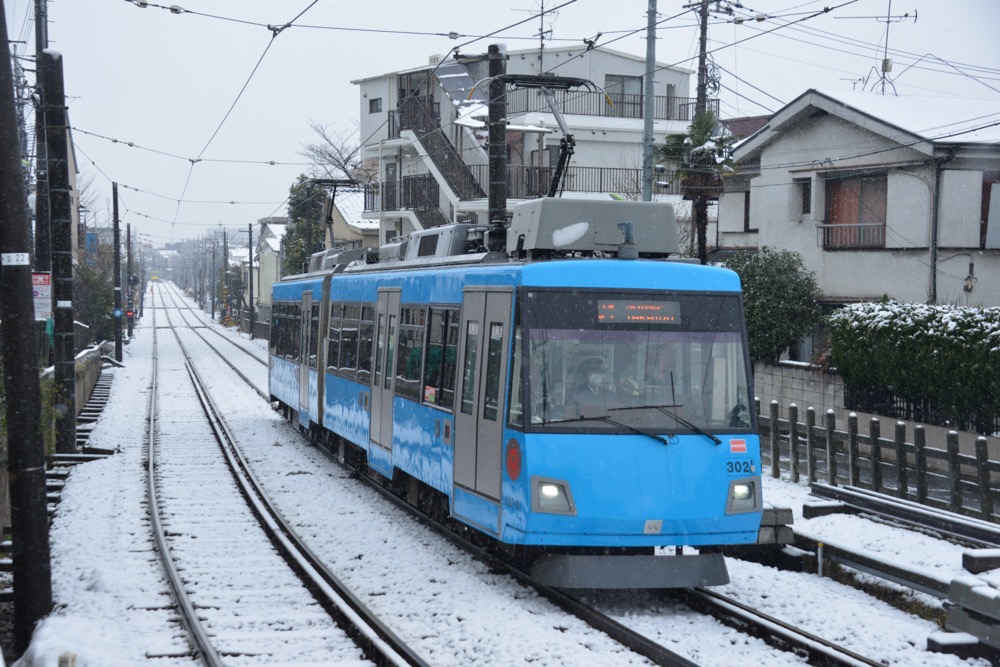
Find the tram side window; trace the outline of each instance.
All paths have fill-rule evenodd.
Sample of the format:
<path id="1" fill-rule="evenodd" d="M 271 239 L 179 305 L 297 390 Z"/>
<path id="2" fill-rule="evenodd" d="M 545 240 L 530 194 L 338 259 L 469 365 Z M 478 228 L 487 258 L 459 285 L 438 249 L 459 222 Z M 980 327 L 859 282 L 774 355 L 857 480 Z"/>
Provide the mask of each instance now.
<path id="1" fill-rule="evenodd" d="M 465 352 L 463 363 L 463 387 L 461 399 L 461 410 L 463 414 L 473 415 L 473 399 L 475 392 L 476 374 L 480 335 L 480 322 L 471 319 L 467 324 Z"/>
<path id="2" fill-rule="evenodd" d="M 459 328 L 459 308 L 429 308 L 427 340 L 424 364 L 423 385 L 423 402 L 448 409 L 453 408 L 454 404 L 456 365 Z"/>
<path id="3" fill-rule="evenodd" d="M 296 303 L 289 305 L 289 322 L 290 344 L 286 356 L 296 362 L 300 362 L 302 329 L 302 322 L 301 305 Z"/>
<path id="4" fill-rule="evenodd" d="M 369 384 L 371 375 L 373 350 L 374 326 L 374 307 L 370 305 L 361 305 L 361 319 L 359 325 L 358 358 L 358 369 L 357 380 L 365 384 Z"/>
<path id="5" fill-rule="evenodd" d="M 329 372 L 336 372 L 338 368 L 341 337 L 342 320 L 344 305 L 342 302 L 333 302 L 331 306 L 327 362 L 327 368 Z"/>
<path id="6" fill-rule="evenodd" d="M 318 364 L 317 355 L 319 335 L 320 308 L 319 304 L 314 304 L 311 309 L 310 318 L 310 324 L 308 344 L 310 348 L 306 351 L 309 367 L 316 369 Z"/>
<path id="7" fill-rule="evenodd" d="M 510 395 L 508 415 L 508 423 L 519 426 L 523 425 L 523 402 L 522 393 L 523 389 L 522 374 L 522 353 L 521 328 L 519 324 L 514 328 L 514 339 L 510 378 Z"/>
<path id="8" fill-rule="evenodd" d="M 282 304 L 277 307 L 278 330 L 277 332 L 276 354 L 290 360 L 298 361 L 299 353 L 299 344 L 301 333 L 301 325 L 300 306 L 296 304 Z"/>
<path id="9" fill-rule="evenodd" d="M 344 306 L 344 313 L 340 333 L 340 347 L 339 374 L 343 377 L 354 380 L 358 365 L 358 354 L 359 320 L 361 312 L 360 304 L 347 302 Z"/>
<path id="10" fill-rule="evenodd" d="M 503 348 L 502 344 L 503 338 L 503 323 L 497 322 L 490 322 L 488 331 L 489 336 L 487 349 L 485 387 L 483 405 L 483 418 L 492 421 L 497 421 L 499 407 L 500 389 L 501 381 L 500 370 L 502 363 Z"/>
<path id="11" fill-rule="evenodd" d="M 426 312 L 422 306 L 401 306 L 399 336 L 397 347 L 396 374 L 396 394 L 416 401 L 420 401 L 420 388 L 422 348 Z"/>
<path id="12" fill-rule="evenodd" d="M 270 323 L 269 348 L 269 352 L 273 355 L 278 355 L 278 345 L 281 329 L 279 313 L 280 311 L 280 304 L 273 304 Z"/>

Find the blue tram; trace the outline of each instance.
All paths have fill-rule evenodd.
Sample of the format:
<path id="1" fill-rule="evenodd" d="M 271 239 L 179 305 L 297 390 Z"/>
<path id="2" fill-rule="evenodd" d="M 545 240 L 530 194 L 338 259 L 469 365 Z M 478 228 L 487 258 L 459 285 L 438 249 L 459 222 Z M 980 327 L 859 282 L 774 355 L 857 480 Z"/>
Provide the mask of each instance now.
<path id="1" fill-rule="evenodd" d="M 372 255 L 369 250 L 315 255 L 310 272 L 284 279 L 273 286 L 269 392 L 293 420 L 319 440 L 422 505 L 480 535 L 499 550 L 530 560 L 534 577 L 565 588 L 642 588 L 721 584 L 729 581 L 719 546 L 756 543 L 762 515 L 760 460 L 739 279 L 729 270 L 664 259 L 677 251 L 672 209 L 663 204 L 545 199 L 517 206 L 507 234 L 508 253 L 485 252 L 486 227 L 461 223 L 419 232 Z M 669 547 L 696 547 L 691 553 L 663 553 Z"/>

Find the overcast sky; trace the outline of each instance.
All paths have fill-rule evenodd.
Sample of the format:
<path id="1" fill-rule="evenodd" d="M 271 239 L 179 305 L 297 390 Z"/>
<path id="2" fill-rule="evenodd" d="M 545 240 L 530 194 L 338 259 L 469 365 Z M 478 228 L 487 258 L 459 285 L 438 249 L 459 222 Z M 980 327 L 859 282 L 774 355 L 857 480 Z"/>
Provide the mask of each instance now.
<path id="1" fill-rule="evenodd" d="M 142 239 L 159 247 L 173 240 L 202 237 L 211 227 L 242 228 L 264 216 L 285 214 L 284 202 L 295 177 L 308 169 L 301 146 L 316 141 L 309 119 L 339 132 L 356 130 L 360 95 L 351 80 L 424 65 L 431 54 L 444 54 L 457 45 L 466 54 L 484 52 L 490 43 L 505 43 L 510 51 L 538 45 L 540 0 L 501 0 L 487 3 L 464 0 L 385 0 L 344 2 L 332 0 L 178 0 L 183 13 L 171 13 L 169 0 L 142 8 L 130 0 L 58 0 L 49 4 L 49 46 L 63 54 L 67 95 L 81 175 L 95 204 L 90 224 L 109 225 L 111 181 L 119 182 L 122 217 Z M 887 31 L 893 83 L 885 90 L 903 95 L 954 95 L 985 100 L 970 103 L 969 118 L 1000 108 L 1000 0 L 892 0 L 889 24 L 890 0 L 759 0 L 735 11 L 739 16 L 764 18 L 740 23 L 720 14 L 710 22 L 709 46 L 720 69 L 722 117 L 771 113 L 809 88 L 842 90 L 876 87 Z M 640 0 L 546 0 L 545 8 L 562 7 L 543 21 L 554 46 L 577 44 L 602 32 L 598 44 L 644 57 L 647 2 Z M 658 61 L 695 70 L 698 32 L 695 16 L 680 0 L 659 0 Z M 5 0 L 9 38 L 28 42 L 19 48 L 34 53 L 34 1 Z M 280 26 L 296 19 L 291 26 L 275 35 L 267 25 Z"/>

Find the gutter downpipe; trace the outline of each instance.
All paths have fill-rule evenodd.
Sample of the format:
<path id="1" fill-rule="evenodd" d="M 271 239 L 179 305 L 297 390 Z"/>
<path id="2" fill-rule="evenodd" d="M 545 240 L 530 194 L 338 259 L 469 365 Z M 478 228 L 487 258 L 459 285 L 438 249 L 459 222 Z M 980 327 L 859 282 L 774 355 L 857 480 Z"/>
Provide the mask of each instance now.
<path id="1" fill-rule="evenodd" d="M 940 192 L 942 168 L 945 164 L 950 163 L 955 157 L 955 148 L 949 149 L 948 156 L 935 159 L 935 177 L 932 207 L 933 205 L 930 247 L 930 303 L 937 304 L 937 278 L 938 252 L 938 239 L 940 224 Z"/>

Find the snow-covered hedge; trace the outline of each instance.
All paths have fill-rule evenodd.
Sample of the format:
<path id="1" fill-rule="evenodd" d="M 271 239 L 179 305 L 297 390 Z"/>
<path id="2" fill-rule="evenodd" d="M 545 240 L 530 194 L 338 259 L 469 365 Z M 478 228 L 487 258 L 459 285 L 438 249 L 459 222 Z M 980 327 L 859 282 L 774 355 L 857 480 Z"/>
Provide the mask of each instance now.
<path id="1" fill-rule="evenodd" d="M 828 317 L 831 347 L 831 364 L 836 367 L 848 385 L 860 388 L 890 391 L 898 397 L 914 403 L 928 402 L 940 412 L 968 424 L 986 424 L 1000 417 L 1000 308 L 980 308 L 880 302 L 856 304 L 838 310 Z"/>

